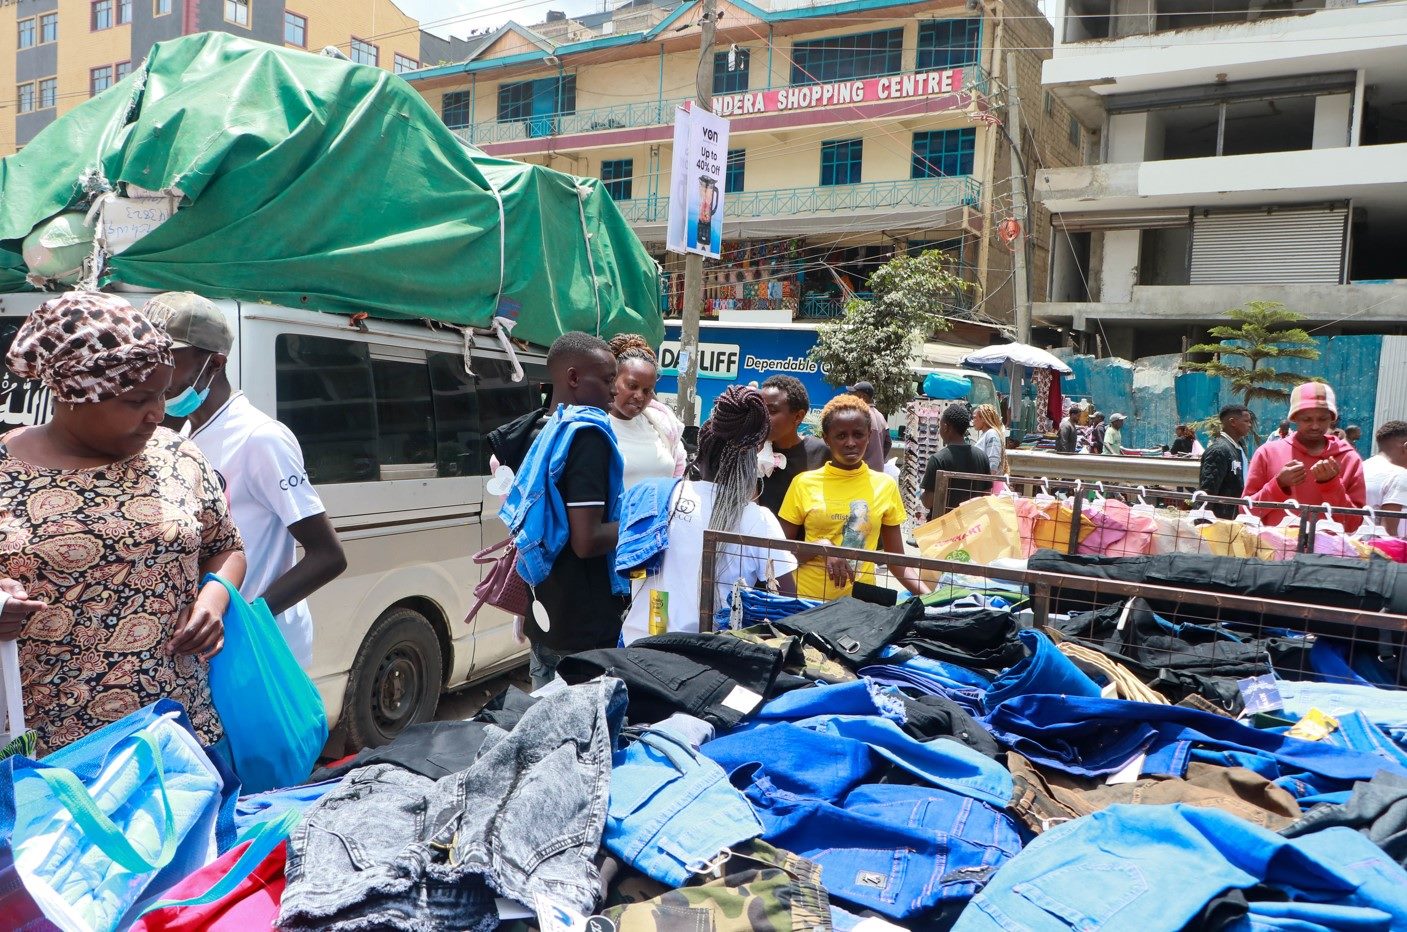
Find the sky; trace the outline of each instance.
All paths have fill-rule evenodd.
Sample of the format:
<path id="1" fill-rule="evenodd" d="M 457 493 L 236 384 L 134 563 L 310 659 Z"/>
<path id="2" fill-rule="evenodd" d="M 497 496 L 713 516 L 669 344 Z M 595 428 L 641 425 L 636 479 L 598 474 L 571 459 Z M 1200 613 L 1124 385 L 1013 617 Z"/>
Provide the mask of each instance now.
<path id="1" fill-rule="evenodd" d="M 538 2 L 531 0 L 396 0 L 397 5 L 407 14 L 419 20 L 423 28 L 438 35 L 452 35 L 463 37 L 472 29 L 483 30 L 496 28 L 511 19 L 525 25 L 544 21 L 548 9 L 564 11 L 571 16 L 601 10 L 601 0 L 545 0 Z"/>

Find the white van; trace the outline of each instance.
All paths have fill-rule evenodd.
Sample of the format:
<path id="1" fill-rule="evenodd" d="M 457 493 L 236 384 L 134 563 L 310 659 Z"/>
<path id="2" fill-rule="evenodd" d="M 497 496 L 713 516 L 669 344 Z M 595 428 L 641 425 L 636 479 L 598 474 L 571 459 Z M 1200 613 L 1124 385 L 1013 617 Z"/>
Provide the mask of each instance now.
<path id="1" fill-rule="evenodd" d="M 508 359 L 485 339 L 473 354 L 473 378 L 465 373 L 462 336 L 455 330 L 369 319 L 356 326 L 346 316 L 219 300 L 238 338 L 228 368 L 231 380 L 257 408 L 287 424 L 302 445 L 309 479 L 315 484 L 347 553 L 347 572 L 310 598 L 315 631 L 312 675 L 325 702 L 331 725 L 339 724 L 354 746 L 382 745 L 409 724 L 432 719 L 440 692 L 491 676 L 524 662 L 527 648 L 515 641 L 512 617 L 486 606 L 470 626 L 463 623 L 481 574 L 471 555 L 507 534 L 484 490 L 488 464 L 487 432 L 539 406 L 546 377 L 544 357 L 519 354 L 527 378 L 514 384 Z M 47 389 L 5 372 L 0 377 L 0 430 L 43 422 L 51 412 Z M 4 295 L 0 297 L 0 355 L 6 352 L 24 318 L 48 295 Z M 123 296 L 140 307 L 145 295 Z"/>

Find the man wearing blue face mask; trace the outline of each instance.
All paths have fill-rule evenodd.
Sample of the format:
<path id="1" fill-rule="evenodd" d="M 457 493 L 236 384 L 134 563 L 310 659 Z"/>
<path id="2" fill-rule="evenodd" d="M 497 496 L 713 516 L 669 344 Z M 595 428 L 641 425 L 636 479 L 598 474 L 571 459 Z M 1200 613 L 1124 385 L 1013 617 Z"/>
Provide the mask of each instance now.
<path id="1" fill-rule="evenodd" d="M 174 372 L 166 400 L 167 426 L 178 427 L 183 420 L 190 436 L 219 475 L 229 501 L 231 514 L 245 541 L 249 567 L 241 592 L 248 600 L 264 597 L 300 664 L 308 671 L 312 660 L 313 628 L 306 598 L 339 575 L 347 567 L 343 549 L 321 501 L 307 477 L 301 447 L 286 426 L 257 409 L 242 393 L 233 391 L 225 367 L 235 339 L 224 314 L 207 299 L 189 292 L 170 292 L 153 297 L 142 310 L 152 322 L 165 328 L 173 341 Z M 295 545 L 302 545 L 305 557 L 297 561 Z"/>

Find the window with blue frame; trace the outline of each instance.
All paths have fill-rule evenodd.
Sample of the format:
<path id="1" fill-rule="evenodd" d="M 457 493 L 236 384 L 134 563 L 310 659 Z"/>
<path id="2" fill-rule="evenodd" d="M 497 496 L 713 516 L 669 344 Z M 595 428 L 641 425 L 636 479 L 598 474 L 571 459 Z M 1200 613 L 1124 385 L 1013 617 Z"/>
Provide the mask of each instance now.
<path id="1" fill-rule="evenodd" d="M 744 191 L 745 177 L 745 149 L 730 149 L 727 153 L 726 169 L 724 190 L 727 195 Z"/>
<path id="2" fill-rule="evenodd" d="M 740 93 L 749 90 L 750 52 L 746 49 L 739 48 L 714 54 L 713 93 L 717 95 Z"/>
<path id="3" fill-rule="evenodd" d="M 914 132 L 911 179 L 969 175 L 973 173 L 976 131 L 974 127 L 950 130 L 919 132 Z"/>
<path id="4" fill-rule="evenodd" d="M 471 109 L 472 101 L 470 92 L 448 92 L 443 95 L 441 107 L 442 113 L 442 119 L 446 126 L 452 129 L 466 128 L 471 122 Z"/>
<path id="5" fill-rule="evenodd" d="M 532 137 L 547 135 L 557 132 L 556 117 L 575 113 L 575 74 L 556 77 L 500 84 L 498 91 L 497 118 L 498 123 L 526 122 Z"/>
<path id="6" fill-rule="evenodd" d="M 916 62 L 917 71 L 939 70 L 978 64 L 980 32 L 980 18 L 963 18 L 961 19 L 936 20 L 920 23 Z"/>
<path id="7" fill-rule="evenodd" d="M 791 84 L 800 85 L 861 79 L 899 73 L 902 69 L 903 28 L 886 30 L 794 43 L 792 49 Z"/>
<path id="8" fill-rule="evenodd" d="M 607 191 L 614 201 L 622 201 L 631 200 L 633 192 L 633 159 L 620 159 L 616 160 L 602 160 L 600 177 Z"/>
<path id="9" fill-rule="evenodd" d="M 860 183 L 862 172 L 863 139 L 849 139 L 823 142 L 821 148 L 821 162 L 820 185 L 828 186 Z"/>

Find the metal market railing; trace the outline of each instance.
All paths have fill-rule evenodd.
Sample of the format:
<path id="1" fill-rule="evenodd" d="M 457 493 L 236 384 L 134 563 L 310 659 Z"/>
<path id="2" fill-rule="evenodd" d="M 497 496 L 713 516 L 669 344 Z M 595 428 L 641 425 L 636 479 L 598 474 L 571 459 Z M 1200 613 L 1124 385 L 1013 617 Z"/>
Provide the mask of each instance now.
<path id="1" fill-rule="evenodd" d="M 939 210 L 967 206 L 976 207 L 980 202 L 981 184 L 969 176 L 871 182 L 847 185 L 817 186 L 738 192 L 727 195 L 724 210 L 725 220 L 729 222 L 748 219 L 827 215 L 910 208 Z M 616 202 L 628 222 L 635 223 L 663 223 L 668 218 L 669 198 L 666 194 Z"/>
<path id="2" fill-rule="evenodd" d="M 699 618 L 701 631 L 715 631 L 715 583 L 730 587 L 732 580 L 718 578 L 719 558 L 761 553 L 791 553 L 800 564 L 816 558 L 835 557 L 855 564 L 875 564 L 875 580 L 881 588 L 898 588 L 887 567 L 916 568 L 927 581 L 961 577 L 964 591 L 1005 595 L 1024 590 L 1034 627 L 1047 627 L 1055 613 L 1075 605 L 1095 607 L 1138 598 L 1152 606 L 1158 617 L 1173 626 L 1230 623 L 1242 629 L 1253 628 L 1275 636 L 1328 637 L 1347 647 L 1349 664 L 1358 652 L 1377 657 L 1385 634 L 1407 634 L 1407 615 L 1336 605 L 1326 605 L 1248 596 L 1209 588 L 1179 587 L 970 563 L 706 530 L 703 543 Z M 1215 558 L 1234 562 L 1235 557 Z"/>

